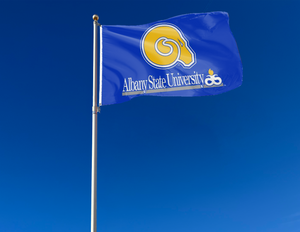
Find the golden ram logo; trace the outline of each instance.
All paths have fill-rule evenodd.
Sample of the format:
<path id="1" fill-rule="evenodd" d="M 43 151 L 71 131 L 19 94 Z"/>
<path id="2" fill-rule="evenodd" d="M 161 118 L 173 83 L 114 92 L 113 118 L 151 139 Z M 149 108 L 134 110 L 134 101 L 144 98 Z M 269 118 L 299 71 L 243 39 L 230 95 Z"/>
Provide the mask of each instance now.
<path id="1" fill-rule="evenodd" d="M 180 29 L 173 25 L 167 24 L 159 24 L 161 25 L 156 25 L 148 29 L 144 34 L 142 38 L 141 45 L 141 49 L 145 60 L 151 65 L 157 68 L 164 69 L 171 68 L 180 63 L 184 68 L 190 68 L 196 63 L 195 54 L 189 46 L 188 41 L 184 36 Z"/>

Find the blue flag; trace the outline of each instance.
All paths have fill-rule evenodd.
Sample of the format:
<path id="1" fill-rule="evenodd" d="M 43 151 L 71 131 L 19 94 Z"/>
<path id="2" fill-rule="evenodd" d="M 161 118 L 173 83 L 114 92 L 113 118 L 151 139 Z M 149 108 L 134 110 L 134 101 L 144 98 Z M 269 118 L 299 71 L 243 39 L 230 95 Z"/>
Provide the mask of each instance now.
<path id="1" fill-rule="evenodd" d="M 242 64 L 236 43 L 229 26 L 229 18 L 226 12 L 212 12 L 210 13 L 187 14 L 156 22 L 137 26 L 102 26 L 102 87 L 101 105 L 121 103 L 138 96 L 148 95 L 153 96 L 202 96 L 219 94 L 239 87 L 242 83 Z"/>

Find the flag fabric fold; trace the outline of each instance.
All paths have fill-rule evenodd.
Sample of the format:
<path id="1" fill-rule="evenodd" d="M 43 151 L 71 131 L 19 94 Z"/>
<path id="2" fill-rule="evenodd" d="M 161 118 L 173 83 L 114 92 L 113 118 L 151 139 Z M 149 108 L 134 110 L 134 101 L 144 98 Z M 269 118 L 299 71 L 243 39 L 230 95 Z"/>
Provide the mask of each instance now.
<path id="1" fill-rule="evenodd" d="M 227 12 L 209 12 L 183 15 L 147 24 L 135 26 L 102 26 L 102 68 L 102 98 L 101 105 L 121 103 L 138 96 L 202 96 L 219 94 L 239 87 L 242 83 L 242 65 L 236 42 L 229 27 L 229 18 Z"/>

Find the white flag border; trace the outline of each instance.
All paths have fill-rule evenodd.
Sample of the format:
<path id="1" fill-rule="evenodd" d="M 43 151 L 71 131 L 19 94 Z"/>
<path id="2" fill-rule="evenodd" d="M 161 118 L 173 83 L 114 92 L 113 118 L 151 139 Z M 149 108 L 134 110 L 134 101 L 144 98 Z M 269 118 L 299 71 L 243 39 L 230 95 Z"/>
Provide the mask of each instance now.
<path id="1" fill-rule="evenodd" d="M 102 35 L 102 25 L 100 25 L 100 31 L 99 29 L 100 37 L 100 47 L 99 51 L 100 49 L 99 60 L 99 106 L 102 106 L 102 78 L 103 80 L 102 75 L 102 65 L 103 55 L 102 48 L 103 50 Z"/>

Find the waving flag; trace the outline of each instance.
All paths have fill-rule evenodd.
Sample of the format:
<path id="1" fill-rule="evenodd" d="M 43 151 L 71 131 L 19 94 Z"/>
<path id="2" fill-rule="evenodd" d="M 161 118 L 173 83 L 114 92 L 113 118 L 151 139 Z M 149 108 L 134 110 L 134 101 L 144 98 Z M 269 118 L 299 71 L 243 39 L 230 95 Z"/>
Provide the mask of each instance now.
<path id="1" fill-rule="evenodd" d="M 212 12 L 211 13 L 187 14 L 156 22 L 137 26 L 107 26 L 103 25 L 100 31 L 101 55 L 100 100 L 100 105 L 121 103 L 138 96 L 148 95 L 153 96 L 195 96 L 216 95 L 239 87 L 242 83 L 242 64 L 236 43 L 229 26 L 229 18 L 226 12 Z"/>

